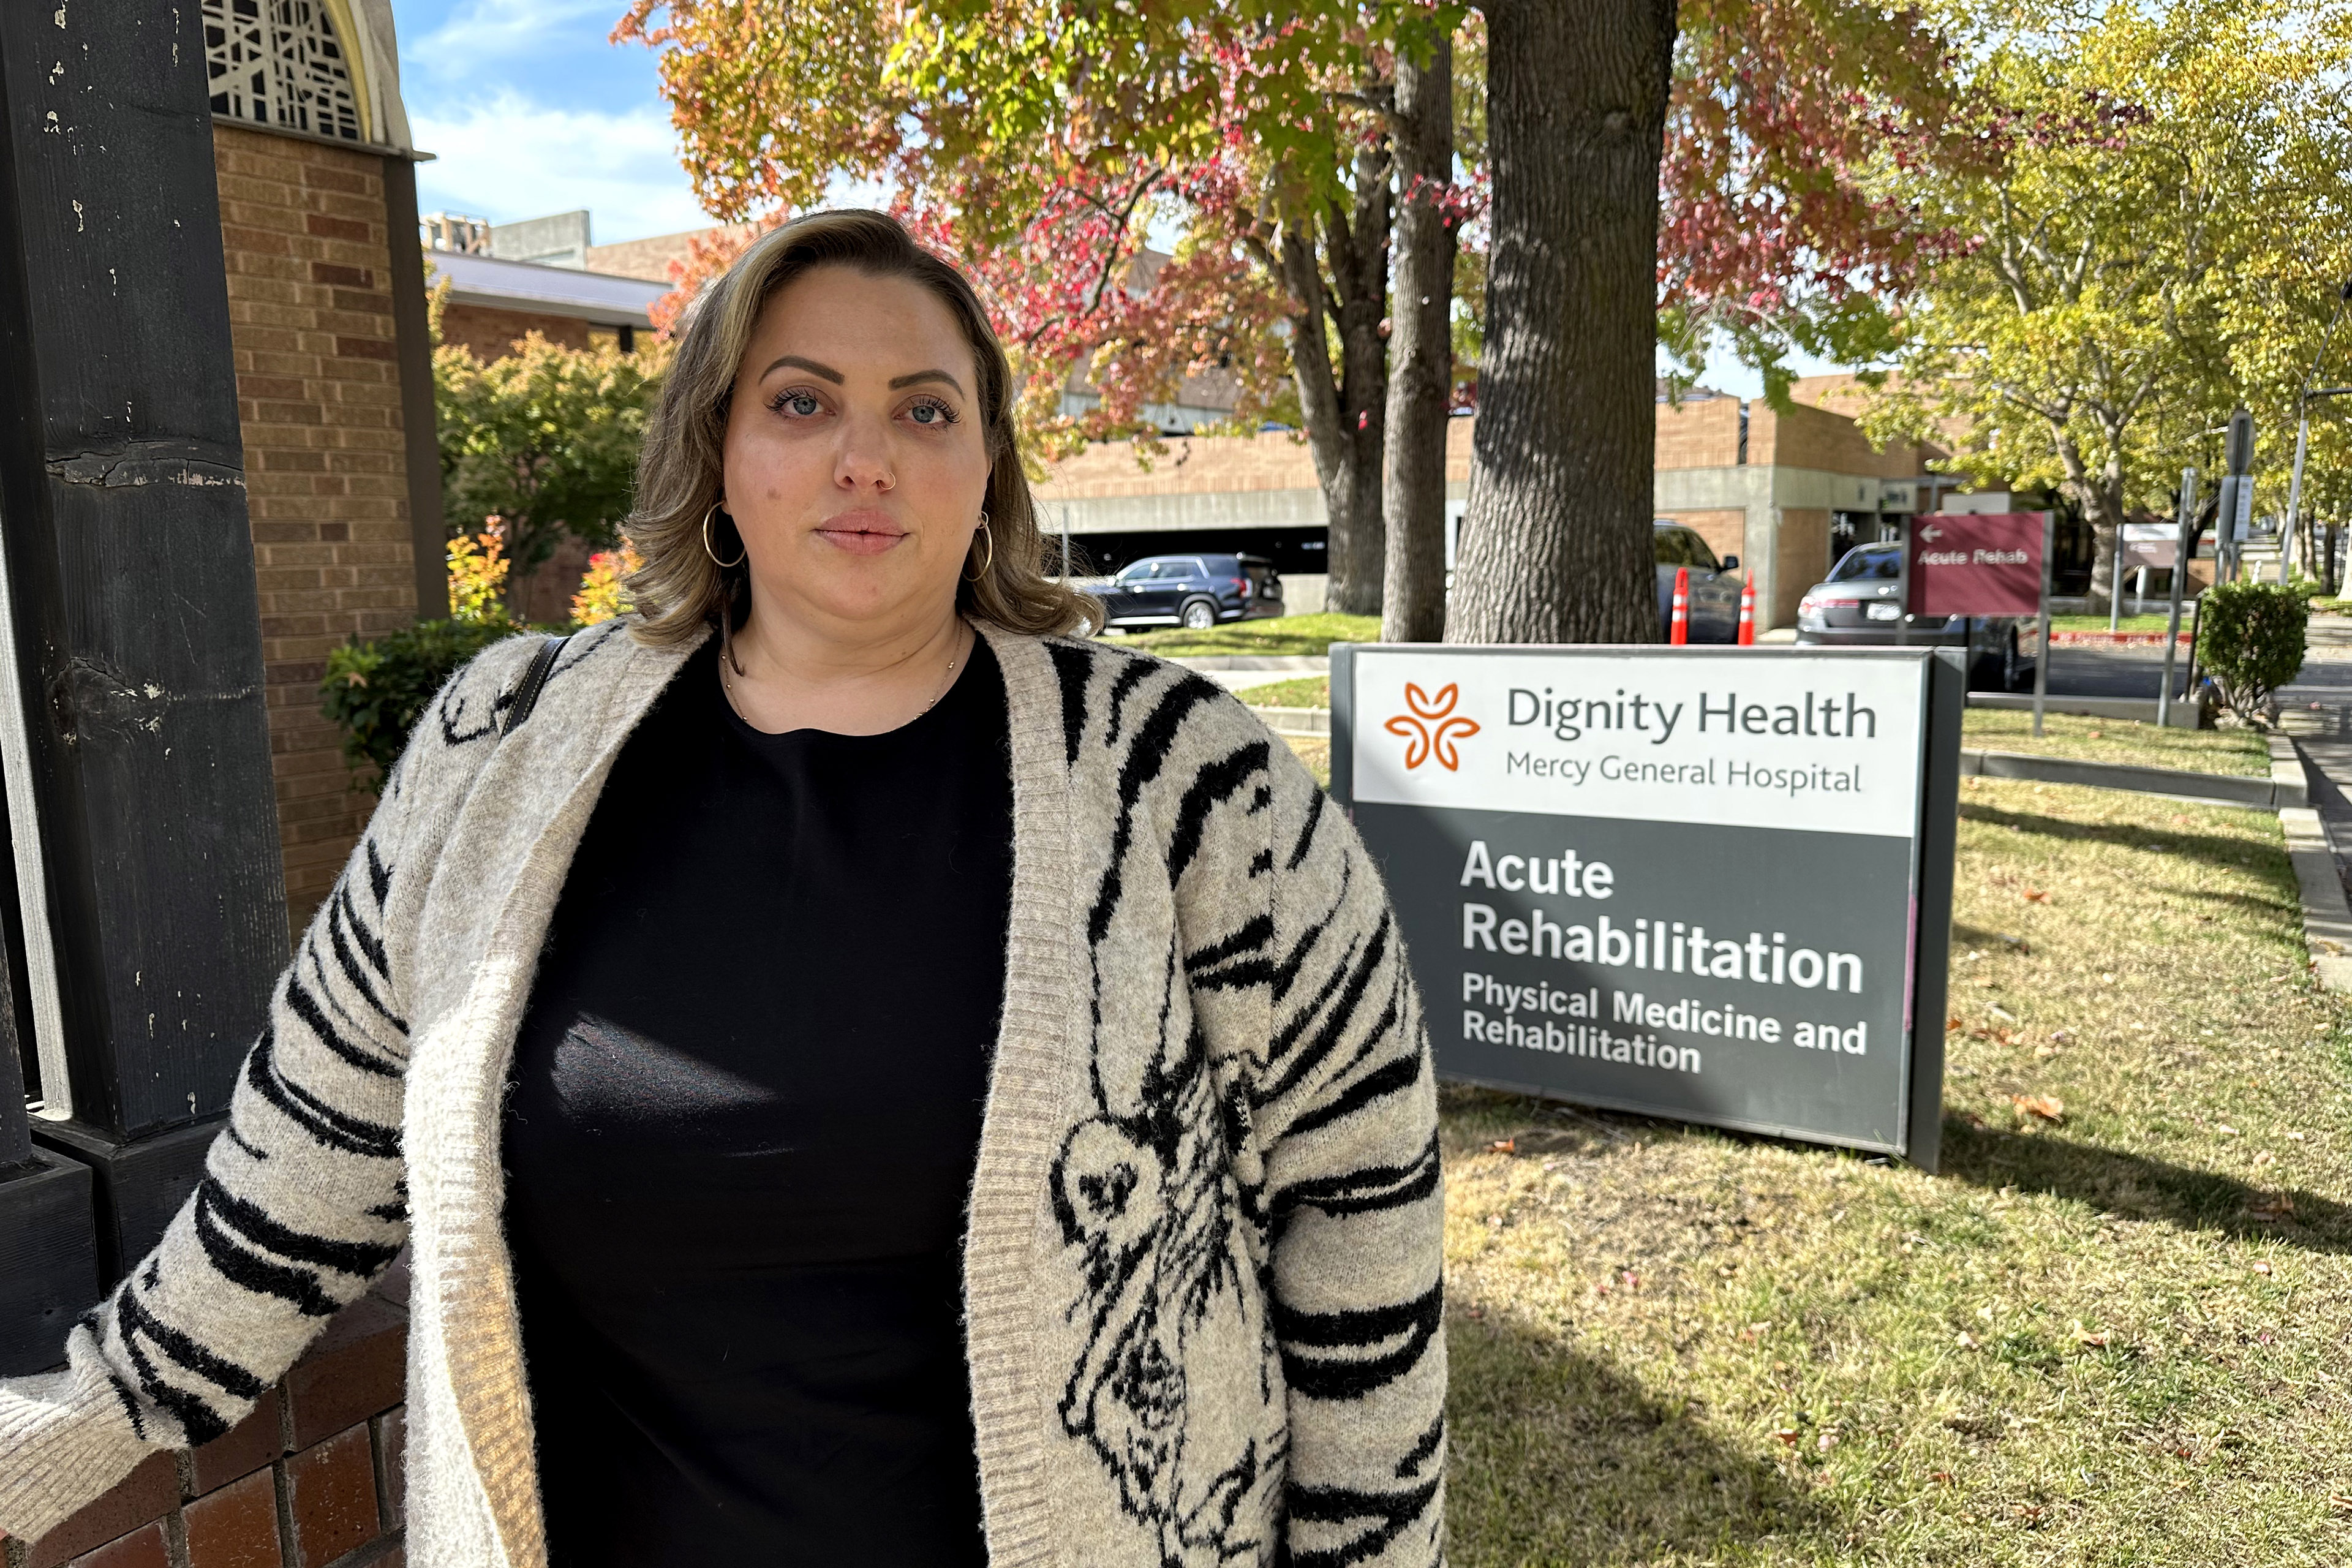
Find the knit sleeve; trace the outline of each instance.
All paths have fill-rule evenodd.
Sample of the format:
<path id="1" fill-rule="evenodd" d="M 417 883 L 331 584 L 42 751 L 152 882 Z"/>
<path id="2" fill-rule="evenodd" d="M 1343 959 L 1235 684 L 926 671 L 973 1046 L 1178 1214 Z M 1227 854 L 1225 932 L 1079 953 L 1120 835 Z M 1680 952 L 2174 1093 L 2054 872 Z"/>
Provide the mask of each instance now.
<path id="1" fill-rule="evenodd" d="M 408 882 L 428 876 L 435 801 L 452 793 L 430 709 L 415 742 L 386 782 L 383 801 L 275 988 L 259 1037 L 240 1068 L 225 1128 L 209 1147 L 200 1182 L 155 1248 L 69 1331 L 61 1372 L 0 1383 L 0 1531 L 33 1541 L 113 1486 L 154 1448 L 194 1447 L 221 1436 L 247 1413 L 341 1309 L 359 1296 L 390 1265 L 407 1235 L 401 1125 L 409 1034 L 390 931 Z M 495 690 L 526 655 L 509 643 L 478 659 L 451 683 Z"/>
<path id="2" fill-rule="evenodd" d="M 1445 1361 L 1442 1308 L 1443 1212 L 1434 1079 L 1420 1004 L 1384 888 L 1352 826 L 1282 746 L 1269 773 L 1275 968 L 1268 1050 L 1251 1098 L 1270 1222 L 1274 1326 L 1287 1388 L 1290 1440 L 1286 1528 L 1291 1562 L 1399 1568 L 1443 1562 Z"/>

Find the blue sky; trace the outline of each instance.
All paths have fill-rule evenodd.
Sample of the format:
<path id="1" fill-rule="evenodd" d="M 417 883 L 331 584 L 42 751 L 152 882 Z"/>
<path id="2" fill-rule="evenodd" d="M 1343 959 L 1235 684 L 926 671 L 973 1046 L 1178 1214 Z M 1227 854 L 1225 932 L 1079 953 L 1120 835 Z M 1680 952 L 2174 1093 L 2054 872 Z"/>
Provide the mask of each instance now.
<path id="1" fill-rule="evenodd" d="M 420 209 L 458 212 L 499 223 L 583 207 L 592 211 L 592 239 L 606 243 L 703 226 L 710 221 L 698 207 L 677 157 L 666 104 L 659 97 L 653 54 L 639 45 L 615 47 L 604 41 L 626 0 L 393 0 L 400 47 L 403 96 L 417 147 L 438 157 L 417 167 Z"/>
<path id="2" fill-rule="evenodd" d="M 626 0 L 393 0 L 400 43 L 403 95 L 417 147 L 438 155 L 417 169 L 421 211 L 447 210 L 501 223 L 585 206 L 592 214 L 592 238 L 601 244 L 699 227 L 711 221 L 698 209 L 681 167 L 650 50 L 604 41 Z M 1701 379 L 1717 390 L 1751 398 L 1762 395 L 1759 376 L 1718 354 Z M 1800 374 L 1828 367 L 1805 362 Z"/>

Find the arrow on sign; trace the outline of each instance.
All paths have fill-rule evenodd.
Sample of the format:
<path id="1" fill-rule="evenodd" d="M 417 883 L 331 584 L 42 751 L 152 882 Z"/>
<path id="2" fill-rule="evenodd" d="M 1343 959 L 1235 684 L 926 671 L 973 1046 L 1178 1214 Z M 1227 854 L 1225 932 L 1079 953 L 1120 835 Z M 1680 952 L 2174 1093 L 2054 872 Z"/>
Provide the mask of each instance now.
<path id="1" fill-rule="evenodd" d="M 1944 535 L 1944 531 L 1931 524 L 1921 530 L 1920 537 L 1929 542 L 1933 542 Z"/>

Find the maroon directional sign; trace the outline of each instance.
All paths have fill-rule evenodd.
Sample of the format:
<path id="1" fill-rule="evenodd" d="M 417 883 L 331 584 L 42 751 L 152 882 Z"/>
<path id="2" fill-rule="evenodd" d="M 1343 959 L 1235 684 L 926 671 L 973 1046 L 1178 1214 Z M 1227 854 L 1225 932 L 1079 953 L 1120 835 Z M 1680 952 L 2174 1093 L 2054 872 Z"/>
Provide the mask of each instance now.
<path id="1" fill-rule="evenodd" d="M 1912 614 L 1932 616 L 2035 616 L 2039 610 L 2043 582 L 2043 514 L 2023 513 L 1917 517 L 1912 523 L 1908 600 Z"/>

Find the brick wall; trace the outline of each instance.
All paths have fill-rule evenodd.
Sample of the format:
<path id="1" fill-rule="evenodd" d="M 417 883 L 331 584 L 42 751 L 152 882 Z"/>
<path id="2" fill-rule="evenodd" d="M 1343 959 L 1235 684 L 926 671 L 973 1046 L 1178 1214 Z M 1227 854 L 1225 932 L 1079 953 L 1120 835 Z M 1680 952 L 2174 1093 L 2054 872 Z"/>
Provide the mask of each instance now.
<path id="1" fill-rule="evenodd" d="M 1740 400 L 1722 397 L 1685 403 L 1677 406 L 1663 403 L 1656 405 L 1654 470 L 1664 470 L 1731 467 L 1739 461 Z M 1755 458 L 1751 447 L 1751 461 L 1769 460 Z"/>
<path id="2" fill-rule="evenodd" d="M 382 167 L 378 156 L 215 124 L 215 153 L 259 602 L 276 789 L 291 929 L 298 932 L 331 884 L 374 799 L 352 789 L 335 729 L 320 713 L 318 690 L 328 649 L 354 634 L 373 637 L 415 619 L 416 605 Z"/>
<path id="3" fill-rule="evenodd" d="M 1795 623 L 1798 604 L 1805 591 L 1820 581 L 1828 569 L 1830 514 L 1826 510 L 1809 509 L 1782 509 L 1776 541 L 1777 552 L 1770 612 L 1765 625 L 1784 626 Z"/>
<path id="4" fill-rule="evenodd" d="M 1843 474 L 1893 479 L 1912 478 L 1922 472 L 1923 455 L 1910 444 L 1894 443 L 1883 451 L 1875 450 L 1853 418 L 1829 409 L 1799 403 L 1785 413 L 1777 413 L 1760 400 L 1750 406 L 1749 463 L 1770 464 Z"/>
<path id="5" fill-rule="evenodd" d="M 562 347 L 587 349 L 599 331 L 578 318 L 537 314 L 490 307 L 452 303 L 443 308 L 442 342 L 466 347 L 478 359 L 486 362 L 504 357 L 517 341 L 533 331 Z M 602 336 L 608 340 L 615 335 L 612 328 L 601 329 Z"/>
<path id="6" fill-rule="evenodd" d="M 112 1490 L 35 1542 L 0 1537 L 5 1568 L 404 1568 L 404 1518 L 405 1270 L 398 1267 L 376 1289 L 344 1310 L 278 1386 L 267 1393 L 254 1412 L 227 1435 L 190 1453 L 156 1453 Z"/>

